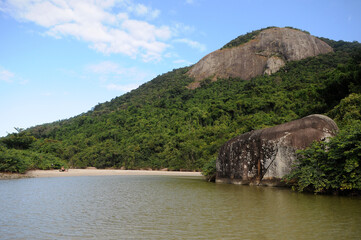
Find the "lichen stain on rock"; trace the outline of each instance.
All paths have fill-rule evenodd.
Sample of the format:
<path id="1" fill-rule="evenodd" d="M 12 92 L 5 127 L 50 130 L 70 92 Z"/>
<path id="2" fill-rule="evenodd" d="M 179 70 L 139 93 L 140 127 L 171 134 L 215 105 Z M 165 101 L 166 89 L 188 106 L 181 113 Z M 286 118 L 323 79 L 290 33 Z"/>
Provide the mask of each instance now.
<path id="1" fill-rule="evenodd" d="M 216 164 L 216 182 L 222 183 L 249 184 L 277 186 L 282 185 L 281 178 L 290 172 L 293 164 L 296 159 L 296 150 L 305 148 L 311 145 L 312 141 L 320 141 L 335 136 L 338 130 L 336 123 L 331 119 L 323 115 L 315 114 L 301 119 L 286 123 L 273 127 L 249 132 L 241 135 L 230 140 L 221 147 Z"/>
<path id="2" fill-rule="evenodd" d="M 334 51 L 328 44 L 317 38 L 301 31 L 287 28 L 270 28 L 260 32 L 256 38 L 246 43 L 236 47 L 222 49 L 214 51 L 203 58 L 190 69 L 187 74 L 196 80 L 187 87 L 193 89 L 199 87 L 202 80 L 209 78 L 215 81 L 219 78 L 240 78 L 245 80 L 249 80 L 254 77 L 264 74 L 271 74 L 276 72 L 289 61 L 300 60 L 309 57 Z"/>

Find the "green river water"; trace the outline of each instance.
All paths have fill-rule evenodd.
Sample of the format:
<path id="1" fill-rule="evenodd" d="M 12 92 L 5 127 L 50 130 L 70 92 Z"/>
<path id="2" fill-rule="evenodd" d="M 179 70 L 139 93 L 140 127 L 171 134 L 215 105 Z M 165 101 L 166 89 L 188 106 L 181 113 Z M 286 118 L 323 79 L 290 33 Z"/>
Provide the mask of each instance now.
<path id="1" fill-rule="evenodd" d="M 145 176 L 98 176 L 96 177 L 78 177 L 38 178 L 0 181 L 0 239 L 258 239 L 361 239 L 361 199 L 359 198 L 303 194 L 282 188 L 258 187 L 208 183 L 199 177 Z"/>

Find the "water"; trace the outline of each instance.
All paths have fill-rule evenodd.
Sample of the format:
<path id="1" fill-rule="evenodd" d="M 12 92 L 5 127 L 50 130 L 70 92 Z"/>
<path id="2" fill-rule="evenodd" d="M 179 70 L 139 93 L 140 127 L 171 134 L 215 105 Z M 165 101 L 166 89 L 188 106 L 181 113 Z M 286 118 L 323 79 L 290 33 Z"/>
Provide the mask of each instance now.
<path id="1" fill-rule="evenodd" d="M 90 177 L 39 178 L 0 181 L 0 239 L 263 239 L 361 239 L 361 198 L 356 198 L 329 196 L 319 196 L 295 193 L 287 189 L 278 188 L 241 186 L 207 183 L 202 178 L 192 177 L 149 176 L 100 176 Z"/>

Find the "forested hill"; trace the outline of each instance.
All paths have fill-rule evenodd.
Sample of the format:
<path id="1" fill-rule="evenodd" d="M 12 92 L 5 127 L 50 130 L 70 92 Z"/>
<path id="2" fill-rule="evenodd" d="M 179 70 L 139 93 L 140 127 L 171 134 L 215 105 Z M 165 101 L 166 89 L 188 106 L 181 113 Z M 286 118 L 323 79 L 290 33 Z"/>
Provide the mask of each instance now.
<path id="1" fill-rule="evenodd" d="M 189 67 L 174 70 L 159 76 L 130 92 L 105 103 L 95 106 L 91 111 L 69 119 L 49 124 L 40 125 L 0 139 L 0 171 L 22 172 L 34 168 L 46 169 L 59 167 L 63 165 L 74 167 L 85 167 L 139 169 L 143 168 L 179 170 L 179 169 L 198 170 L 214 160 L 221 145 L 231 138 L 248 131 L 272 126 L 316 113 L 324 113 L 335 119 L 341 128 L 349 125 L 355 120 L 361 120 L 360 106 L 361 100 L 361 44 L 357 42 L 334 41 L 323 38 L 335 51 L 297 61 L 287 62 L 279 71 L 271 75 L 262 75 L 246 81 L 239 78 L 228 78 L 212 81 L 208 78 L 200 82 L 200 87 L 192 90 L 187 87 L 194 79 L 188 76 Z"/>

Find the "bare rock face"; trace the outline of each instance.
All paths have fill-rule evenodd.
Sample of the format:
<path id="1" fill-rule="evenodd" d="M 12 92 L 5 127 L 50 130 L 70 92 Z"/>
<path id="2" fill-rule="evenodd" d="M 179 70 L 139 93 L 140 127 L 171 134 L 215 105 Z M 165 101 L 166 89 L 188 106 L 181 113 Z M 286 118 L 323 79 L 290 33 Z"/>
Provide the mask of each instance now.
<path id="1" fill-rule="evenodd" d="M 215 51 L 207 55 L 197 63 L 189 70 L 188 75 L 196 79 L 188 88 L 194 88 L 199 87 L 201 81 L 206 78 L 210 78 L 215 81 L 218 78 L 238 77 L 247 80 L 262 74 L 271 74 L 278 71 L 288 61 L 300 60 L 309 57 L 334 51 L 328 44 L 313 36 L 304 32 L 298 30 L 287 28 L 270 28 L 260 32 L 258 36 L 250 41 L 237 47 L 227 48 Z"/>
<path id="2" fill-rule="evenodd" d="M 268 58 L 264 72 L 264 74 L 266 74 L 270 75 L 276 72 L 282 67 L 285 65 L 285 61 L 281 58 L 274 56 L 270 56 L 272 57 Z"/>
<path id="3" fill-rule="evenodd" d="M 273 127 L 249 132 L 241 135 L 230 140 L 222 146 L 216 164 L 216 182 L 240 184 L 256 184 L 276 186 L 282 185 L 280 179 L 290 172 L 293 164 L 296 159 L 296 150 L 305 148 L 311 145 L 312 141 L 318 141 L 325 140 L 329 137 L 335 136 L 338 130 L 336 123 L 331 119 L 323 115 L 314 114 L 310 116 Z"/>

